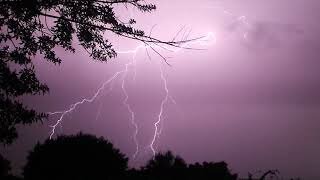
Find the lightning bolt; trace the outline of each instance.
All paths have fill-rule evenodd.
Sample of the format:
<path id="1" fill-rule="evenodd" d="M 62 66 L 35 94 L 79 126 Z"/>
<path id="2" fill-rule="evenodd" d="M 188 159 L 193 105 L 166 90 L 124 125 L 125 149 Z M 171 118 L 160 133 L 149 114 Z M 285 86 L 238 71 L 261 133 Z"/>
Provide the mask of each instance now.
<path id="1" fill-rule="evenodd" d="M 139 151 L 139 144 L 137 138 L 137 136 L 139 132 L 138 125 L 135 120 L 135 114 L 130 105 L 128 102 L 129 96 L 127 92 L 125 84 L 128 72 L 128 67 L 132 65 L 136 66 L 135 61 L 135 57 L 139 49 L 138 47 L 134 53 L 133 57 L 133 61 L 125 66 L 125 72 L 126 72 L 123 78 L 121 88 L 122 86 L 122 90 L 125 96 L 123 103 L 129 112 L 131 116 L 129 117 L 132 119 L 130 119 L 133 126 L 135 128 L 134 133 L 132 138 L 133 138 L 136 148 L 136 149 L 132 157 L 135 159 Z"/>
<path id="2" fill-rule="evenodd" d="M 158 136 L 159 137 L 160 136 L 162 131 L 162 127 L 159 127 L 163 120 L 163 116 L 165 104 L 167 103 L 169 99 L 176 105 L 176 101 L 171 97 L 169 92 L 167 79 L 164 75 L 163 69 L 161 65 L 160 67 L 160 71 L 161 79 L 163 83 L 166 94 L 165 95 L 161 102 L 160 107 L 160 112 L 159 112 L 157 121 L 154 124 L 154 130 L 153 137 L 149 146 L 152 152 L 154 157 L 156 153 L 155 144 Z M 216 37 L 214 32 L 208 32 L 207 35 L 197 41 L 192 42 L 182 45 L 182 48 L 181 48 L 170 50 L 176 53 L 180 51 L 184 48 L 189 46 L 191 44 L 198 44 L 204 46 L 209 46 L 215 44 L 217 41 Z M 230 12 L 219 6 L 214 6 L 210 8 L 216 8 L 221 9 L 223 13 L 233 17 L 235 21 L 239 21 L 245 25 L 245 26 L 250 27 L 250 25 L 246 17 L 247 16 L 237 16 Z M 243 37 L 246 41 L 248 36 L 248 32 L 244 32 Z"/>
<path id="3" fill-rule="evenodd" d="M 208 34 L 197 40 L 181 44 L 179 48 L 169 46 L 165 48 L 160 46 L 154 45 L 140 45 L 133 49 L 125 51 L 117 51 L 118 54 L 132 54 L 132 61 L 126 63 L 124 69 L 118 71 L 114 74 L 100 86 L 94 94 L 89 98 L 85 98 L 75 103 L 70 105 L 70 107 L 63 111 L 51 112 L 47 113 L 51 116 L 55 115 L 59 115 L 59 117 L 54 124 L 50 126 L 51 128 L 50 134 L 49 138 L 52 139 L 56 132 L 56 128 L 61 125 L 66 115 L 70 114 L 80 106 L 86 103 L 90 103 L 94 102 L 105 89 L 110 84 L 109 92 L 111 92 L 113 88 L 113 82 L 117 79 L 122 75 L 122 79 L 121 88 L 125 98 L 122 102 L 127 109 L 130 115 L 130 122 L 134 128 L 134 132 L 132 138 L 135 144 L 136 148 L 134 153 L 132 156 L 134 160 L 138 154 L 140 149 L 139 144 L 137 137 L 139 133 L 139 127 L 136 121 L 135 117 L 135 113 L 132 108 L 129 102 L 129 95 L 126 88 L 126 81 L 128 77 L 129 67 L 132 66 L 134 67 L 134 72 L 133 81 L 136 77 L 136 56 L 138 52 L 143 48 L 149 56 L 148 49 L 154 50 L 157 48 L 161 48 L 174 53 L 178 53 L 184 49 L 192 46 L 193 45 L 210 46 L 216 43 L 217 41 L 216 37 L 214 32 L 208 32 Z M 163 117 L 165 104 L 166 105 L 170 99 L 175 105 L 177 103 L 170 94 L 169 91 L 167 78 L 164 73 L 163 67 L 160 64 L 160 76 L 164 87 L 165 95 L 161 102 L 158 115 L 157 120 L 154 124 L 154 131 L 151 142 L 149 146 L 154 156 L 156 152 L 155 145 L 157 138 L 161 135 L 162 129 L 160 126 L 164 119 Z M 236 17 L 236 20 L 241 22 L 247 26 L 250 26 L 245 16 L 236 16 L 220 7 L 211 7 L 214 8 L 218 8 L 222 9 L 224 13 L 231 16 Z M 247 38 L 249 32 L 245 32 L 243 36 L 245 40 Z"/>
<path id="4" fill-rule="evenodd" d="M 164 97 L 161 102 L 160 109 L 160 111 L 158 115 L 158 119 L 154 124 L 154 128 L 155 128 L 152 140 L 149 146 L 153 154 L 154 157 L 156 153 L 156 151 L 154 146 L 157 136 L 158 138 L 161 134 L 161 132 L 162 128 L 159 128 L 159 124 L 161 123 L 163 119 L 164 107 L 165 105 L 168 101 L 170 97 L 169 92 L 166 76 L 165 78 L 164 74 L 163 69 L 161 65 L 160 66 L 160 72 L 161 80 L 163 81 L 165 93 L 166 93 Z M 172 100 L 175 102 L 173 99 Z"/>
<path id="5" fill-rule="evenodd" d="M 129 71 L 129 67 L 136 64 L 136 60 L 135 58 L 137 53 L 141 48 L 145 48 L 146 47 L 141 45 L 132 50 L 126 51 L 120 51 L 116 53 L 121 54 L 133 54 L 132 60 L 133 61 L 126 64 L 124 70 L 121 70 L 117 72 L 110 78 L 101 85 L 96 92 L 91 98 L 85 98 L 71 105 L 70 108 L 63 111 L 51 112 L 47 113 L 51 116 L 54 115 L 60 115 L 59 119 L 54 123 L 56 124 L 51 125 L 51 130 L 49 138 L 52 139 L 56 131 L 57 126 L 61 125 L 63 120 L 65 116 L 71 113 L 79 106 L 85 103 L 91 103 L 95 101 L 106 87 L 107 85 L 111 84 L 109 91 L 109 92 L 112 91 L 113 87 L 113 83 L 122 73 L 123 75 L 121 88 L 125 96 L 123 103 L 127 109 L 130 114 L 130 121 L 135 129 L 134 132 L 133 139 L 136 146 L 136 150 L 134 154 L 133 153 L 133 158 L 135 158 L 139 151 L 139 145 L 137 139 L 138 130 L 138 126 L 136 122 L 135 121 L 135 114 L 132 110 L 131 106 L 128 102 L 129 96 L 127 92 L 125 84 L 127 76 Z"/>
<path id="6" fill-rule="evenodd" d="M 51 116 L 55 115 L 59 115 L 59 117 L 54 124 L 50 126 L 51 128 L 50 134 L 49 138 L 52 139 L 56 132 L 56 128 L 61 125 L 66 115 L 70 114 L 80 106 L 86 103 L 93 103 L 106 88 L 110 84 L 110 88 L 108 92 L 112 91 L 113 87 L 113 82 L 122 75 L 122 81 L 121 85 L 122 91 L 125 97 L 122 103 L 127 109 L 130 115 L 130 122 L 134 128 L 134 132 L 132 138 L 135 144 L 136 149 L 132 157 L 134 160 L 139 152 L 139 145 L 138 141 L 137 136 L 139 132 L 139 128 L 137 123 L 135 119 L 135 114 L 132 108 L 128 102 L 129 96 L 126 87 L 126 81 L 128 74 L 130 65 L 136 68 L 136 56 L 139 51 L 143 48 L 146 52 L 149 48 L 153 49 L 155 48 L 160 48 L 156 45 L 152 46 L 139 45 L 134 49 L 126 51 L 118 51 L 117 54 L 132 54 L 132 61 L 126 64 L 124 69 L 117 72 L 100 86 L 94 94 L 94 95 L 89 98 L 85 98 L 73 104 L 71 104 L 69 108 L 63 111 L 51 112 L 47 113 Z M 169 94 L 169 90 L 167 84 L 167 80 L 164 74 L 163 69 L 164 68 L 160 67 L 161 79 L 163 81 L 164 87 L 166 94 L 165 98 L 161 101 L 160 111 L 158 115 L 158 121 L 154 124 L 155 130 L 153 138 L 150 147 L 154 155 L 155 153 L 154 144 L 156 140 L 157 136 L 161 134 L 160 128 L 157 126 L 161 123 L 165 104 L 166 104 L 169 99 L 175 104 L 176 104 L 175 100 Z M 213 38 L 214 42 L 215 40 L 214 34 L 211 32 L 202 38 L 196 41 L 183 44 L 180 48 L 166 49 L 169 51 L 176 53 L 189 46 L 193 44 L 207 45 Z M 135 68 L 133 80 L 136 76 L 136 70 Z"/>
<path id="7" fill-rule="evenodd" d="M 91 103 L 95 100 L 97 99 L 97 98 L 105 88 L 108 84 L 112 83 L 119 75 L 125 73 L 123 72 L 127 72 L 124 70 L 116 72 L 111 78 L 110 78 L 101 85 L 96 92 L 91 98 L 85 98 L 80 101 L 75 103 L 71 105 L 69 109 L 63 111 L 51 112 L 48 113 L 50 116 L 60 114 L 60 118 L 56 121 L 56 123 L 50 126 L 51 128 L 51 130 L 49 138 L 52 139 L 53 135 L 54 136 L 57 126 L 61 124 L 64 118 L 67 114 L 71 113 L 79 106 L 85 103 Z"/>

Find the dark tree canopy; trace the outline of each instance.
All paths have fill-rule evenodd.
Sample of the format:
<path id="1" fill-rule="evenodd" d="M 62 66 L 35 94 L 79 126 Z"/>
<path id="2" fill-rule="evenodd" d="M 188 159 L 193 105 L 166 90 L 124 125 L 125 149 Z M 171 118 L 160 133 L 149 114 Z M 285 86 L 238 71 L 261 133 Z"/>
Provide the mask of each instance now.
<path id="1" fill-rule="evenodd" d="M 179 156 L 175 156 L 171 151 L 170 151 L 163 153 L 159 153 L 155 155 L 155 157 L 150 160 L 149 161 L 146 166 L 145 168 L 148 170 L 153 171 L 159 171 L 159 172 L 167 170 L 173 168 L 183 168 L 187 167 L 187 165 L 184 160 L 180 157 Z"/>
<path id="2" fill-rule="evenodd" d="M 223 162 L 219 162 L 215 163 L 211 162 L 204 162 L 201 164 L 197 163 L 189 165 L 189 174 L 188 179 L 193 179 L 212 180 L 236 180 L 237 178 L 237 174 L 232 174 L 229 169 L 227 163 Z"/>
<path id="3" fill-rule="evenodd" d="M 43 94 L 47 93 L 49 89 L 46 85 L 40 82 L 36 75 L 35 69 L 32 60 L 36 55 L 40 55 L 44 59 L 55 64 L 60 64 L 63 60 L 56 56 L 55 50 L 58 46 L 63 49 L 74 53 L 75 49 L 71 43 L 78 42 L 90 55 L 94 60 L 105 61 L 116 56 L 116 52 L 109 41 L 102 35 L 107 31 L 111 32 L 118 36 L 140 41 L 148 45 L 158 45 L 163 44 L 176 47 L 187 41 L 164 41 L 153 38 L 149 35 L 145 35 L 144 31 L 133 28 L 133 25 L 137 22 L 133 19 L 128 19 L 126 23 L 119 19 L 114 7 L 119 5 L 130 6 L 144 12 L 150 12 L 156 9 L 155 5 L 146 3 L 144 0 L 19 0 L 15 1 L 0 1 L 0 143 L 9 144 L 17 137 L 16 126 L 20 124 L 29 124 L 40 121 L 48 116 L 47 114 L 38 112 L 25 106 L 19 99 L 21 96 Z"/>
<path id="4" fill-rule="evenodd" d="M 187 166 L 186 162 L 180 157 L 179 156 L 175 156 L 171 151 L 169 151 L 165 153 L 160 153 L 156 154 L 154 158 L 150 160 L 149 161 L 145 167 L 145 171 L 148 177 L 152 179 L 182 179 L 186 178 L 184 177 Z"/>
<path id="5" fill-rule="evenodd" d="M 237 180 L 237 174 L 232 174 L 225 162 L 221 162 L 215 163 L 211 162 L 197 163 L 188 165 L 181 157 L 173 155 L 173 153 L 169 151 L 165 153 L 158 153 L 154 158 L 150 160 L 144 168 L 142 173 L 144 176 L 140 175 L 140 177 L 135 179 L 141 179 L 166 180 L 172 180 L 181 179 L 192 180 L 196 179 L 207 180 Z M 137 176 L 134 172 L 132 173 Z"/>
<path id="6" fill-rule="evenodd" d="M 128 158 L 117 149 L 109 142 L 102 137 L 98 138 L 93 135 L 78 133 L 80 134 L 67 136 L 59 136 L 53 140 L 48 139 L 42 144 L 38 143 L 30 153 L 27 158 L 27 162 L 23 170 L 24 180 L 68 180 L 72 179 L 83 180 L 116 180 L 120 179 L 135 180 L 193 180 L 197 179 L 202 180 L 238 180 L 238 175 L 231 172 L 226 162 L 208 162 L 188 164 L 180 157 L 175 155 L 170 151 L 156 154 L 153 158 L 149 160 L 145 166 L 138 169 L 128 169 Z M 10 170 L 10 163 L 0 155 L 0 179 L 11 180 L 19 180 L 20 178 L 9 174 Z M 279 171 L 275 170 L 269 170 L 264 172 L 257 171 L 260 176 L 249 173 L 248 180 L 258 179 L 263 180 L 274 177 L 278 178 Z M 252 178 L 256 176 L 259 178 Z"/>
<path id="7" fill-rule="evenodd" d="M 4 177 L 8 176 L 9 173 L 11 169 L 10 162 L 6 159 L 0 154 L 0 179 Z"/>
<path id="8" fill-rule="evenodd" d="M 42 144 L 37 144 L 33 150 L 27 157 L 27 163 L 24 169 L 23 173 L 25 180 L 66 180 L 75 179 L 79 180 L 104 179 L 120 179 L 125 173 L 127 169 L 127 164 L 128 160 L 118 149 L 114 148 L 112 144 L 103 138 L 94 137 L 96 136 L 81 134 L 70 136 L 60 136 L 53 140 L 47 140 Z"/>
<path id="9" fill-rule="evenodd" d="M 21 180 L 21 178 L 16 176 L 12 175 L 10 171 L 11 171 L 11 167 L 10 162 L 6 159 L 0 154 L 0 179 L 3 180 Z"/>

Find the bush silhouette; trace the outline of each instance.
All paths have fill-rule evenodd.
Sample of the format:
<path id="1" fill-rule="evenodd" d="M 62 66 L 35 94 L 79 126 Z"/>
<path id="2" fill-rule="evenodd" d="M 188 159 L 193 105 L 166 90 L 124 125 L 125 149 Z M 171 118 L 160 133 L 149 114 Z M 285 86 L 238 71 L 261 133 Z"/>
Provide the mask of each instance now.
<path id="1" fill-rule="evenodd" d="M 236 180 L 237 178 L 237 174 L 232 174 L 228 168 L 228 167 L 227 163 L 223 162 L 214 163 L 212 162 L 205 162 L 201 164 L 197 163 L 190 165 L 188 169 L 188 179 L 193 179 L 212 180 Z"/>
<path id="2" fill-rule="evenodd" d="M 10 173 L 11 170 L 10 161 L 9 161 L 6 159 L 0 154 L 0 179 L 3 180 L 20 180 L 20 178 L 15 176 Z"/>
<path id="3" fill-rule="evenodd" d="M 154 158 L 150 160 L 149 161 L 144 169 L 147 176 L 151 178 L 152 179 L 181 179 L 183 178 L 185 173 L 184 173 L 187 169 L 187 165 L 183 159 L 181 157 L 173 155 L 174 154 L 170 151 L 169 151 L 165 153 L 160 153 L 156 154 Z"/>
<path id="4" fill-rule="evenodd" d="M 143 170 L 143 172 L 145 179 L 160 180 L 171 180 L 182 179 L 193 180 L 197 179 L 202 180 L 237 180 L 237 174 L 232 174 L 228 168 L 227 163 L 223 162 L 214 163 L 212 162 L 205 162 L 201 164 L 197 163 L 189 165 L 187 165 L 183 159 L 178 156 L 174 155 L 169 151 L 165 153 L 158 153 L 154 158 L 149 161 Z"/>
<path id="5" fill-rule="evenodd" d="M 11 171 L 10 162 L 6 159 L 5 159 L 0 153 L 0 178 L 2 178 L 8 176 L 10 169 Z"/>
<path id="6" fill-rule="evenodd" d="M 37 144 L 32 152 L 28 155 L 27 160 L 28 160 L 23 172 L 25 180 L 89 180 L 102 179 L 106 180 L 113 179 L 120 179 L 125 173 L 127 169 L 127 164 L 128 160 L 119 150 L 114 148 L 112 144 L 103 138 L 98 138 L 94 136 L 80 133 L 80 134 L 69 136 L 60 136 L 53 140 L 47 140 L 42 144 Z"/>

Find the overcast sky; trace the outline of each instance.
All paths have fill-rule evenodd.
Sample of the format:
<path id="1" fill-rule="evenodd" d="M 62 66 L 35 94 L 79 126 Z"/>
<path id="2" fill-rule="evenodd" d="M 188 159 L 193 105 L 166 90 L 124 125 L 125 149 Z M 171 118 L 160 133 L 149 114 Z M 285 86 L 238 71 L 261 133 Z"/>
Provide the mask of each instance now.
<path id="1" fill-rule="evenodd" d="M 156 37 L 165 40 L 172 39 L 182 26 L 192 30 L 189 37 L 197 37 L 213 33 L 209 44 L 195 44 L 191 47 L 205 50 L 183 50 L 175 53 L 159 50 L 164 56 L 169 57 L 169 62 L 172 66 L 161 65 L 162 59 L 156 54 L 149 50 L 150 59 L 143 49 L 136 54 L 136 66 L 130 66 L 125 86 L 129 96 L 128 102 L 135 113 L 135 119 L 139 128 L 138 139 L 140 151 L 136 159 L 129 162 L 134 166 L 142 165 L 153 154 L 149 146 L 154 132 L 154 124 L 157 120 L 161 102 L 166 94 L 159 67 L 163 67 L 170 95 L 174 101 L 170 99 L 165 105 L 161 133 L 155 144 L 156 151 L 171 150 L 190 162 L 201 161 L 226 161 L 233 171 L 243 176 L 256 170 L 279 169 L 283 177 L 301 177 L 305 179 L 320 179 L 320 145 L 319 141 L 320 137 L 320 77 L 319 73 L 320 61 L 320 27 L 317 23 L 320 17 L 320 0 L 225 0 L 218 1 L 202 0 L 163 0 L 156 3 L 158 7 L 157 11 L 151 14 L 142 14 L 130 9 L 118 8 L 123 18 L 132 16 L 138 20 L 137 25 L 148 33 L 155 24 L 152 34 Z M 50 112 L 68 109 L 70 105 L 84 98 L 91 98 L 101 84 L 119 70 L 123 70 L 125 63 L 132 61 L 132 54 L 120 54 L 108 63 L 95 62 L 78 46 L 76 54 L 69 54 L 57 48 L 57 52 L 64 61 L 60 66 L 55 66 L 37 57 L 35 61 L 39 77 L 50 86 L 50 94 L 39 97 L 27 97 L 25 102 L 41 111 Z M 81 131 L 106 137 L 131 158 L 136 148 L 132 138 L 135 129 L 130 120 L 130 114 L 123 103 L 125 96 L 121 88 L 122 78 L 114 80 L 113 91 L 108 91 L 109 85 L 93 103 L 85 103 L 67 116 L 57 130 L 57 134 L 71 134 Z M 12 160 L 16 172 L 24 164 L 27 153 L 37 142 L 48 138 L 51 126 L 60 116 L 51 116 L 48 122 L 27 127 L 21 127 L 19 140 L 13 145 L 3 150 L 5 156 Z M 134 49 L 139 43 L 106 34 L 106 38 L 111 39 L 118 51 Z"/>

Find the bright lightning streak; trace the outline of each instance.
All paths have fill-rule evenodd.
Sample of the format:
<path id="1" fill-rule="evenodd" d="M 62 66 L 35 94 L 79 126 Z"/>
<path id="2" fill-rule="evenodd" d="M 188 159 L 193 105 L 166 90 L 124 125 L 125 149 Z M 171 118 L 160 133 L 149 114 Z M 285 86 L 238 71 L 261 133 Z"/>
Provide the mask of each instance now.
<path id="1" fill-rule="evenodd" d="M 160 111 L 158 115 L 158 119 L 154 124 L 155 129 L 154 131 L 153 138 L 150 145 L 151 151 L 152 149 L 153 156 L 155 156 L 156 150 L 155 152 L 154 144 L 156 140 L 157 136 L 159 136 L 161 133 L 161 129 L 158 127 L 161 122 L 163 118 L 162 118 L 164 110 L 164 107 L 170 97 L 169 95 L 169 91 L 167 83 L 167 80 L 165 76 L 163 71 L 162 66 L 160 66 L 161 80 L 162 80 L 164 85 L 164 89 L 166 93 L 164 98 L 161 102 L 160 109 Z"/>
<path id="2" fill-rule="evenodd" d="M 98 97 L 108 84 L 112 83 L 111 84 L 109 91 L 112 91 L 113 87 L 112 85 L 113 81 L 117 78 L 122 74 L 124 74 L 123 76 L 121 88 L 125 96 L 123 103 L 127 108 L 131 116 L 130 120 L 133 125 L 135 129 L 135 131 L 133 137 L 136 146 L 136 150 L 133 156 L 133 158 L 135 158 L 139 151 L 139 147 L 137 139 L 138 130 L 138 126 L 136 122 L 135 121 L 135 115 L 129 103 L 128 102 L 129 96 L 126 89 L 125 84 L 128 72 L 129 72 L 129 66 L 134 65 L 135 65 L 135 58 L 137 53 L 141 48 L 145 48 L 145 46 L 139 46 L 133 50 L 125 51 L 119 51 L 118 54 L 133 54 L 133 61 L 129 63 L 125 64 L 125 69 L 117 72 L 100 86 L 96 92 L 90 99 L 86 98 L 76 103 L 71 105 L 70 108 L 64 111 L 50 112 L 49 111 L 49 115 L 55 115 L 60 114 L 60 118 L 58 119 L 54 125 L 50 126 L 52 128 L 50 134 L 49 138 L 52 139 L 56 131 L 57 126 L 61 124 L 66 115 L 73 112 L 77 107 L 85 103 L 91 103 L 97 99 Z"/>
<path id="3" fill-rule="evenodd" d="M 135 119 L 135 114 L 128 102 L 129 96 L 126 89 L 126 85 L 125 85 L 130 66 L 136 66 L 136 56 L 140 49 L 144 49 L 147 51 L 148 48 L 160 48 L 155 45 L 151 46 L 139 45 L 135 49 L 126 51 L 118 51 L 117 54 L 133 54 L 132 61 L 126 64 L 124 70 L 118 71 L 110 78 L 101 85 L 96 92 L 91 98 L 85 98 L 71 105 L 70 108 L 63 111 L 49 112 L 49 115 L 61 115 L 58 119 L 54 124 L 50 126 L 51 130 L 49 138 L 52 139 L 55 134 L 57 126 L 62 124 L 63 120 L 64 120 L 65 116 L 73 112 L 79 106 L 85 103 L 91 103 L 95 101 L 106 87 L 107 85 L 111 84 L 109 91 L 113 89 L 112 83 L 116 79 L 122 74 L 123 74 L 122 84 L 121 87 L 125 97 L 123 101 L 124 106 L 125 106 L 130 114 L 130 120 L 132 124 L 135 129 L 132 137 L 136 146 L 136 149 L 132 157 L 135 158 L 139 152 L 139 144 L 137 138 L 139 131 L 138 125 Z M 166 95 L 161 104 L 160 108 L 160 112 L 158 116 L 158 120 L 155 124 L 155 128 L 156 128 L 152 142 L 150 146 L 152 150 L 153 154 L 155 154 L 154 144 L 156 140 L 156 137 L 162 133 L 159 130 L 158 124 L 162 121 L 163 111 L 165 105 L 169 99 L 175 104 L 176 104 L 175 100 L 169 94 L 167 83 L 162 67 L 160 69 L 161 74 L 161 78 L 163 82 L 165 87 Z M 210 41 L 216 42 L 214 34 L 210 31 L 206 36 L 196 41 L 187 43 L 181 45 L 181 48 L 177 48 L 169 49 L 167 50 L 176 53 L 185 48 L 191 46 L 189 45 L 198 44 L 206 46 L 210 45 Z M 136 75 L 136 71 L 135 69 L 134 80 Z"/>
<path id="4" fill-rule="evenodd" d="M 128 68 L 133 65 L 134 67 L 134 75 L 133 79 L 135 82 L 136 74 L 136 56 L 140 49 L 142 48 L 146 48 L 145 46 L 139 45 L 141 46 L 137 46 L 135 49 L 127 51 L 120 51 L 116 53 L 121 54 L 133 54 L 132 58 L 132 62 L 125 65 L 125 73 L 123 78 L 121 87 L 123 92 L 125 96 L 125 98 L 123 102 L 124 105 L 127 109 L 130 114 L 131 115 L 130 120 L 134 128 L 134 132 L 132 137 L 136 147 L 136 149 L 132 157 L 135 159 L 139 152 L 139 143 L 137 137 L 137 136 L 139 132 L 139 128 L 137 123 L 135 119 L 135 114 L 130 105 L 128 102 L 129 98 L 129 96 L 127 92 L 125 84 L 128 73 Z"/>
<path id="5" fill-rule="evenodd" d="M 91 98 L 86 98 L 73 104 L 67 109 L 63 111 L 51 112 L 50 111 L 49 115 L 60 115 L 57 121 L 51 126 L 51 130 L 49 138 L 52 139 L 56 131 L 57 126 L 62 124 L 63 120 L 65 116 L 71 113 L 79 106 L 85 103 L 91 103 L 95 101 L 106 87 L 107 85 L 111 84 L 109 91 L 112 91 L 113 87 L 112 82 L 116 79 L 123 73 L 122 85 L 121 86 L 125 98 L 123 101 L 124 106 L 125 106 L 130 114 L 130 120 L 132 124 L 135 129 L 132 137 L 136 146 L 136 149 L 133 156 L 134 160 L 139 152 L 139 144 L 137 138 L 139 131 L 138 125 L 135 119 L 135 114 L 128 102 L 129 96 L 126 87 L 126 81 L 128 74 L 130 66 L 134 66 L 135 70 L 133 79 L 135 80 L 136 76 L 136 56 L 140 49 L 145 49 L 146 53 L 149 48 L 153 50 L 156 48 L 160 48 L 160 46 L 154 45 L 147 46 L 143 45 L 140 45 L 135 48 L 131 50 L 125 51 L 118 51 L 117 54 L 133 54 L 132 61 L 126 64 L 124 69 L 117 72 L 110 78 L 101 85 L 96 92 Z M 163 120 L 163 116 L 165 104 L 170 100 L 175 104 L 176 104 L 175 100 L 170 96 L 166 78 L 164 75 L 163 69 L 164 68 L 160 67 L 161 79 L 164 85 L 165 95 L 161 102 L 160 109 L 157 120 L 154 124 L 154 128 L 155 128 L 152 140 L 149 146 L 152 152 L 154 156 L 156 152 L 154 145 L 157 138 L 161 133 L 162 129 L 159 125 Z M 181 44 L 180 48 L 170 47 L 165 49 L 171 52 L 176 53 L 180 51 L 193 45 L 209 46 L 215 44 L 217 40 L 214 32 L 208 32 L 206 36 L 195 41 L 192 41 L 187 43 Z M 236 20 L 240 21 L 247 26 L 250 25 L 247 20 L 245 16 L 241 16 L 236 18 Z M 229 12 L 225 10 L 223 10 L 224 13 L 231 16 L 236 17 L 236 16 Z M 245 32 L 243 36 L 245 40 L 249 33 Z M 214 8 L 222 8 L 220 7 L 211 7 Z"/>
<path id="6" fill-rule="evenodd" d="M 136 78 L 136 56 L 138 52 L 142 49 L 144 49 L 149 57 L 148 49 L 155 51 L 159 49 L 164 49 L 171 52 L 176 53 L 180 52 L 184 49 L 192 47 L 192 45 L 198 45 L 207 47 L 215 44 L 217 40 L 214 32 L 208 32 L 206 36 L 197 40 L 186 43 L 180 44 L 179 48 L 175 47 L 162 47 L 158 45 L 140 45 L 135 48 L 131 50 L 125 51 L 118 51 L 117 54 L 132 54 L 132 61 L 126 64 L 124 69 L 117 72 L 100 86 L 92 97 L 83 99 L 73 104 L 67 109 L 63 111 L 51 112 L 50 111 L 49 115 L 59 115 L 58 119 L 51 127 L 50 135 L 50 139 L 52 139 L 56 131 L 57 126 L 61 125 L 65 116 L 71 113 L 75 110 L 81 105 L 85 103 L 91 103 L 95 101 L 99 96 L 106 88 L 106 86 L 110 84 L 110 88 L 108 92 L 111 92 L 113 89 L 113 82 L 122 75 L 122 81 L 121 85 L 122 91 L 125 97 L 122 103 L 127 109 L 130 115 L 130 122 L 134 128 L 134 132 L 132 138 L 134 142 L 136 147 L 135 151 L 133 155 L 133 159 L 135 159 L 139 152 L 139 143 L 137 137 L 139 133 L 139 128 L 135 118 L 135 113 L 129 103 L 129 95 L 126 88 L 126 80 L 128 76 L 130 66 L 134 66 L 134 73 L 133 80 L 137 79 Z M 156 152 L 155 148 L 155 144 L 162 131 L 164 109 L 169 100 L 176 105 L 176 102 L 170 94 L 169 91 L 167 79 L 164 74 L 163 68 L 160 64 L 160 74 L 161 80 L 164 86 L 165 95 L 161 101 L 159 114 L 157 120 L 154 124 L 154 131 L 151 143 L 150 142 L 149 146 L 154 156 Z M 240 22 L 246 26 L 246 28 L 250 28 L 250 24 L 245 16 L 237 16 L 220 6 L 212 6 L 208 8 L 220 9 L 225 14 Z M 248 37 L 248 31 L 245 31 L 242 37 L 246 40 Z M 101 105 L 97 113 L 100 114 L 101 109 L 102 105 Z"/>
<path id="7" fill-rule="evenodd" d="M 125 99 L 124 99 L 123 103 L 127 108 L 127 109 L 131 115 L 131 122 L 133 125 L 135 129 L 133 136 L 133 139 L 136 146 L 136 150 L 134 154 L 133 153 L 133 158 L 134 160 L 139 151 L 139 144 L 137 138 L 138 130 L 138 126 L 136 122 L 135 121 L 135 114 L 132 109 L 129 103 L 128 102 L 129 96 L 125 87 L 125 84 L 128 72 L 128 67 L 134 63 L 132 62 L 133 63 L 126 64 L 125 70 L 126 74 L 125 72 L 122 82 L 122 90 L 125 95 Z M 134 56 L 135 58 L 135 54 L 136 54 L 135 52 Z"/>
<path id="8" fill-rule="evenodd" d="M 49 112 L 49 115 L 52 115 L 61 114 L 60 118 L 58 119 L 54 125 L 50 126 L 52 129 L 49 137 L 51 140 L 54 134 L 55 134 L 56 128 L 57 126 L 61 124 L 65 116 L 70 113 L 74 111 L 78 106 L 83 104 L 86 103 L 92 103 L 100 94 L 105 88 L 108 84 L 112 83 L 112 81 L 118 77 L 118 76 L 126 71 L 123 70 L 121 71 L 119 71 L 112 76 L 112 77 L 102 84 L 93 96 L 89 99 L 86 98 L 76 103 L 71 105 L 70 108 L 64 111 L 54 112 Z"/>
<path id="9" fill-rule="evenodd" d="M 103 107 L 103 103 L 101 103 L 98 109 L 97 114 L 95 119 L 97 122 L 101 114 L 101 111 Z M 107 94 L 108 94 L 113 90 L 113 86 L 114 82 L 113 80 L 110 85 L 110 87 L 106 93 Z"/>

